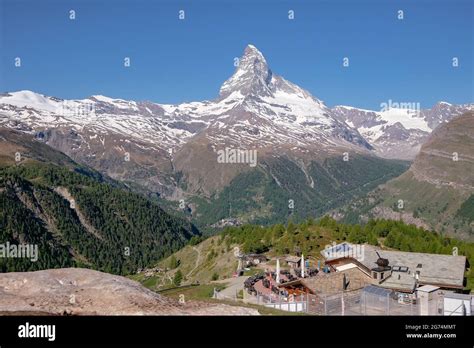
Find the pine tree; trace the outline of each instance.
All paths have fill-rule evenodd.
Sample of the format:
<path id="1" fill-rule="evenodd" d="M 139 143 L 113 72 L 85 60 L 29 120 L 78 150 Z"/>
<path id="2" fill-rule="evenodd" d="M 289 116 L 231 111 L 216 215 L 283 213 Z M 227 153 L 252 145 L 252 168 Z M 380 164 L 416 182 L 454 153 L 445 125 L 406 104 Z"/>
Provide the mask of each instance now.
<path id="1" fill-rule="evenodd" d="M 176 255 L 172 255 L 169 262 L 169 267 L 170 269 L 174 269 L 178 267 L 178 262 L 175 256 Z"/>
<path id="2" fill-rule="evenodd" d="M 175 274 L 173 280 L 173 284 L 176 286 L 180 286 L 183 278 L 183 276 L 180 270 L 178 270 Z"/>

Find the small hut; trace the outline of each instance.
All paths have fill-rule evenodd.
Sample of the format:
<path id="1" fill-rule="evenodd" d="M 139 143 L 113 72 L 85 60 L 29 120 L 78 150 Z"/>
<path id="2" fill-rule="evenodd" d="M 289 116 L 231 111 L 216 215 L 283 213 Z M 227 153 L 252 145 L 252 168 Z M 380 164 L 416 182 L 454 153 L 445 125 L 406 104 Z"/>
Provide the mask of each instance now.
<path id="1" fill-rule="evenodd" d="M 289 267 L 295 269 L 299 269 L 301 264 L 301 258 L 297 256 L 287 256 L 285 259 L 285 260 Z"/>

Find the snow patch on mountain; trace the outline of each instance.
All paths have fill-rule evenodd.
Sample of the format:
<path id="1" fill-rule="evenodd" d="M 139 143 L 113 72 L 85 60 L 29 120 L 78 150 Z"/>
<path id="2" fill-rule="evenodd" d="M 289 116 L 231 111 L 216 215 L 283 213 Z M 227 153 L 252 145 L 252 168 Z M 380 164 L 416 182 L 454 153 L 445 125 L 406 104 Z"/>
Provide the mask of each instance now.
<path id="1" fill-rule="evenodd" d="M 20 108 L 27 108 L 40 110 L 44 111 L 55 112 L 57 109 L 60 102 L 49 97 L 27 90 L 23 90 L 17 92 L 7 93 L 6 95 L 0 96 L 0 100 L 2 104 L 6 104 L 19 107 Z"/>
<path id="2" fill-rule="evenodd" d="M 431 132 L 432 130 L 428 125 L 427 121 L 420 115 L 420 111 L 418 110 L 396 108 L 392 108 L 382 111 L 376 111 L 345 106 L 336 106 L 333 110 L 339 110 L 344 109 L 353 112 L 357 112 L 376 115 L 375 122 L 379 124 L 372 127 L 362 127 L 358 130 L 364 129 L 380 135 L 383 134 L 383 127 L 393 125 L 399 122 L 405 129 L 416 129 L 427 132 Z M 355 127 L 351 118 L 349 118 L 344 121 L 351 127 Z"/>

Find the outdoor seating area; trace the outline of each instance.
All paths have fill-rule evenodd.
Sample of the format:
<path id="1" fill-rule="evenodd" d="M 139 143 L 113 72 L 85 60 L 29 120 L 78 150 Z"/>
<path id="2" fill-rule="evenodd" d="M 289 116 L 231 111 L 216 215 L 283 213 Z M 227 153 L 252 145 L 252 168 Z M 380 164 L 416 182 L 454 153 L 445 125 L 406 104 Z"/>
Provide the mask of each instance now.
<path id="1" fill-rule="evenodd" d="M 382 250 L 366 245 L 355 245 L 345 242 L 340 245 L 332 245 L 330 249 L 321 251 L 324 261 L 312 259 L 317 268 L 310 267 L 310 260 L 290 255 L 282 259 L 286 261 L 286 269 L 280 269 L 280 259 L 276 259 L 276 269 L 272 267 L 266 268 L 262 273 L 248 278 L 244 284 L 244 290 L 259 303 L 268 304 L 277 304 L 282 308 L 291 308 L 284 303 L 300 302 L 302 307 L 292 307 L 317 314 L 336 315 L 370 315 L 374 314 L 389 315 L 441 315 L 443 289 L 447 294 L 459 291 L 465 267 L 465 257 L 459 256 L 415 253 Z M 268 267 L 263 262 L 259 267 Z M 447 270 L 453 271 L 449 277 Z"/>

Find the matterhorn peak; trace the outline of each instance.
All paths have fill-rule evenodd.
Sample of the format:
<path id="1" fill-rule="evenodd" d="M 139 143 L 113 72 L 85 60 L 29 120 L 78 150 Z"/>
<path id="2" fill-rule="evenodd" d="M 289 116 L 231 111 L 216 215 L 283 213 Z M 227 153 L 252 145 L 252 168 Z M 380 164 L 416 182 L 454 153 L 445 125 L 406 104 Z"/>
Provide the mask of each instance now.
<path id="1" fill-rule="evenodd" d="M 234 73 L 222 86 L 220 90 L 220 97 L 226 97 L 234 92 L 240 92 L 240 94 L 245 95 L 253 94 L 263 96 L 271 95 L 271 91 L 269 86 L 272 80 L 272 73 L 268 66 L 265 58 L 261 52 L 252 44 L 247 45 L 241 58 L 236 61 L 236 69 Z"/>
<path id="2" fill-rule="evenodd" d="M 262 64 L 266 66 L 266 62 L 265 58 L 261 52 L 254 46 L 254 45 L 248 44 L 244 50 L 244 53 L 240 60 L 242 62 L 244 61 L 253 64 Z M 241 66 L 239 63 L 239 67 Z"/>

